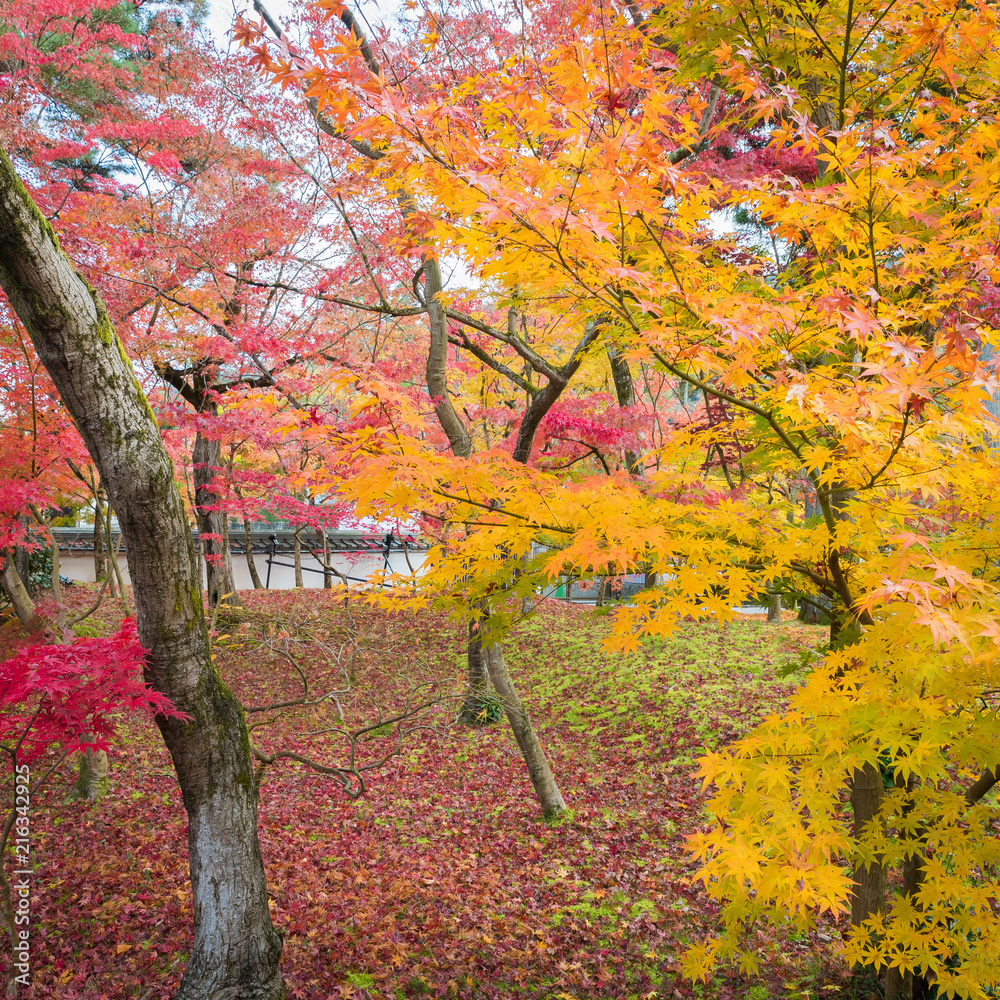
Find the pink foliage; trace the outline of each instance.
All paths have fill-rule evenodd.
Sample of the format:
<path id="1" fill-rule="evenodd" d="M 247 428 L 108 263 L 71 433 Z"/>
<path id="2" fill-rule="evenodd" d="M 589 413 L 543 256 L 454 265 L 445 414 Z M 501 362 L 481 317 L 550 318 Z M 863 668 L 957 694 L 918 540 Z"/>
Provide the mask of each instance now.
<path id="1" fill-rule="evenodd" d="M 609 393 L 593 393 L 583 397 L 564 396 L 550 410 L 542 420 L 536 438 L 535 457 L 549 464 L 553 461 L 564 463 L 580 460 L 590 454 L 599 454 L 620 465 L 626 450 L 641 452 L 648 446 L 652 415 L 648 408 L 642 405 L 621 408 Z"/>
<path id="2" fill-rule="evenodd" d="M 146 651 L 138 640 L 134 618 L 127 618 L 113 636 L 97 638 L 81 638 L 69 645 L 35 644 L 20 648 L 14 655 L 0 663 L 0 741 L 15 746 L 19 741 L 18 758 L 21 762 L 33 760 L 53 745 L 62 745 L 66 750 L 107 749 L 115 733 L 115 714 L 124 711 L 144 711 L 177 718 L 185 718 L 164 695 L 148 687 L 141 678 Z"/>

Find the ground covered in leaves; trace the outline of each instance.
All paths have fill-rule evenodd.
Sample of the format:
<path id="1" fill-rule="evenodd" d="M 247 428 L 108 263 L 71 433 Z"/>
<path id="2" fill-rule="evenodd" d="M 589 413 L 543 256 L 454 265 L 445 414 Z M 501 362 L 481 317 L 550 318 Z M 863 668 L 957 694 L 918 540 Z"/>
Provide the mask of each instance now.
<path id="1" fill-rule="evenodd" d="M 722 971 L 711 983 L 690 985 L 676 971 L 679 952 L 714 923 L 714 909 L 690 878 L 694 869 L 684 851 L 684 835 L 708 821 L 694 763 L 704 749 L 729 742 L 782 704 L 789 688 L 778 669 L 821 638 L 821 630 L 791 621 L 769 626 L 760 616 L 724 626 L 688 623 L 671 640 L 647 643 L 637 655 L 604 657 L 599 647 L 608 622 L 600 611 L 549 601 L 507 644 L 507 658 L 572 812 L 558 824 L 544 824 L 507 723 L 474 728 L 452 726 L 465 665 L 461 629 L 434 614 L 393 616 L 313 591 L 243 594 L 247 609 L 225 612 L 216 620 L 218 669 L 252 711 L 253 740 L 265 753 L 287 748 L 328 765 L 345 766 L 352 748 L 351 731 L 369 729 L 352 741 L 358 767 L 389 760 L 365 774 L 366 793 L 352 801 L 337 781 L 283 760 L 260 774 L 260 833 L 275 923 L 285 937 L 282 968 L 291 998 L 516 997 L 596 998 L 821 996 L 835 987 L 838 973 L 824 956 L 835 926 L 801 940 L 779 940 L 760 932 L 763 979 L 750 982 Z M 63 802 L 73 771 L 67 766 L 40 795 L 32 815 L 34 862 L 38 869 L 32 912 L 33 997 L 166 999 L 177 986 L 191 940 L 191 894 L 186 872 L 186 823 L 171 764 L 152 723 L 129 723 L 112 758 L 110 795 L 98 805 Z M 310 706 L 265 710 L 302 695 L 302 675 L 308 680 Z M 385 721 L 429 701 L 423 713 L 396 723 Z"/>

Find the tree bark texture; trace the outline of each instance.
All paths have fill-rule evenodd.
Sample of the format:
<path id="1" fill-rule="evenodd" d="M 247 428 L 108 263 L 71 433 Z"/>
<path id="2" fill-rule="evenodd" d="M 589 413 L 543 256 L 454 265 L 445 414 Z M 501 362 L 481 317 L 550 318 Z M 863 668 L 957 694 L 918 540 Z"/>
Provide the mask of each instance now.
<path id="1" fill-rule="evenodd" d="M 781 597 L 778 593 L 770 597 L 768 605 L 767 619 L 768 623 L 781 623 L 781 612 L 782 608 Z"/>
<path id="2" fill-rule="evenodd" d="M 208 439 L 198 432 L 192 455 L 195 493 L 195 512 L 201 547 L 206 567 L 206 588 L 210 607 L 215 607 L 224 597 L 227 604 L 240 604 L 236 593 L 228 535 L 227 515 L 220 511 L 209 509 L 216 505 L 218 498 L 211 485 L 222 463 L 220 441 Z M 219 538 L 209 538 L 209 534 Z"/>
<path id="3" fill-rule="evenodd" d="M 102 750 L 87 750 L 79 753 L 79 766 L 77 780 L 74 784 L 68 797 L 69 801 L 84 800 L 91 802 L 98 802 L 106 795 L 109 787 L 109 765 L 107 753 Z"/>
<path id="4" fill-rule="evenodd" d="M 545 817 L 553 818 L 566 808 L 566 804 L 555 780 L 540 741 L 521 699 L 513 684 L 500 644 L 484 644 L 482 648 L 490 679 L 497 694 L 500 698 L 507 718 L 528 768 L 530 778 Z"/>
<path id="5" fill-rule="evenodd" d="M 277 1000 L 284 992 L 278 969 L 282 943 L 270 920 L 266 882 L 257 834 L 257 809 L 248 732 L 242 708 L 214 668 L 203 610 L 195 551 L 170 462 L 153 415 L 100 298 L 73 270 L 51 229 L 17 177 L 7 156 L 0 150 L 0 282 L 81 433 L 119 518 L 136 598 L 139 638 L 148 650 L 144 678 L 190 719 L 156 719 L 172 758 L 187 811 L 190 870 L 194 901 L 194 942 L 177 997 L 182 1000 Z"/>
<path id="6" fill-rule="evenodd" d="M 23 625 L 27 625 L 35 616 L 35 606 L 16 567 L 15 560 L 8 550 L 0 555 L 3 560 L 3 566 L 0 570 L 0 582 L 20 621 Z"/>

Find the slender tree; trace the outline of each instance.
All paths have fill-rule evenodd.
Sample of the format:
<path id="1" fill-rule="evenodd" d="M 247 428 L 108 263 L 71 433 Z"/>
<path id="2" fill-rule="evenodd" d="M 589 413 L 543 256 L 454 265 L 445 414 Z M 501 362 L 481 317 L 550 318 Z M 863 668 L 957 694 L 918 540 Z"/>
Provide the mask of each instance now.
<path id="1" fill-rule="evenodd" d="M 160 431 L 99 296 L 74 272 L 53 231 L 16 174 L 6 153 L 0 153 L 0 286 L 23 323 L 86 444 L 119 517 L 136 597 L 139 638 L 149 650 L 145 680 L 191 720 L 156 718 L 176 769 L 189 822 L 189 855 L 195 917 L 193 946 L 178 995 L 183 1000 L 229 997 L 277 998 L 285 995 L 278 968 L 282 942 L 271 924 L 264 870 L 257 835 L 257 807 L 247 727 L 240 704 L 220 678 L 212 662 L 192 540 Z"/>

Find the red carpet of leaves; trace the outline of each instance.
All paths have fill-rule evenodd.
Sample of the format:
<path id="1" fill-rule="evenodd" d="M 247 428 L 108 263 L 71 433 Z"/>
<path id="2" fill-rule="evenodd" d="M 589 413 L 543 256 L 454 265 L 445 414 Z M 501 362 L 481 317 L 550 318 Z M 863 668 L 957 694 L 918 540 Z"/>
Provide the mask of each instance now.
<path id="1" fill-rule="evenodd" d="M 818 634 L 792 621 L 775 627 L 753 619 L 723 627 L 692 624 L 667 645 L 651 645 L 628 660 L 602 658 L 598 645 L 605 623 L 592 610 L 551 603 L 509 643 L 507 657 L 573 813 L 557 825 L 544 824 L 506 723 L 475 729 L 448 727 L 460 691 L 463 649 L 460 628 L 432 614 L 392 617 L 360 606 L 353 611 L 360 646 L 351 667 L 348 625 L 341 604 L 314 592 L 245 594 L 250 613 L 220 620 L 218 669 L 249 706 L 295 697 L 300 687 L 280 650 L 286 638 L 315 695 L 348 687 L 334 660 L 355 676 L 349 693 L 338 696 L 348 728 L 359 728 L 399 709 L 413 685 L 436 680 L 447 699 L 422 717 L 425 727 L 402 738 L 387 732 L 360 744 L 363 760 L 374 760 L 396 747 L 402 752 L 370 776 L 368 792 L 357 802 L 346 798 L 335 782 L 282 762 L 265 771 L 260 794 L 260 834 L 276 924 L 285 936 L 282 968 L 290 997 L 315 999 L 378 997 L 745 997 L 762 988 L 723 973 L 705 987 L 694 988 L 676 974 L 677 952 L 713 923 L 712 906 L 688 880 L 693 871 L 683 851 L 683 835 L 706 820 L 692 762 L 705 744 L 731 739 L 781 703 L 788 686 L 773 670 Z M 191 895 L 186 873 L 186 822 L 168 757 L 151 724 L 133 722 L 112 758 L 111 793 L 99 806 L 61 803 L 72 774 L 68 767 L 41 796 L 32 818 L 37 879 L 32 914 L 34 984 L 27 997 L 166 999 L 178 984 L 191 938 Z M 347 741 L 337 734 L 309 735 L 339 723 L 332 700 L 311 709 L 252 714 L 253 740 L 265 750 L 288 747 L 333 765 L 346 761 Z M 823 944 L 772 940 L 762 933 L 760 945 L 774 996 L 788 983 L 820 985 Z"/>

